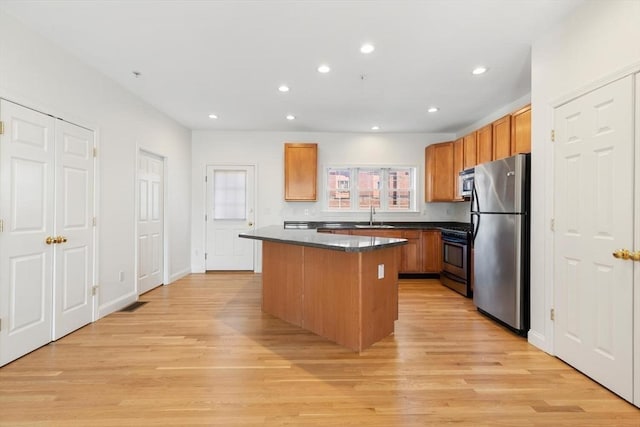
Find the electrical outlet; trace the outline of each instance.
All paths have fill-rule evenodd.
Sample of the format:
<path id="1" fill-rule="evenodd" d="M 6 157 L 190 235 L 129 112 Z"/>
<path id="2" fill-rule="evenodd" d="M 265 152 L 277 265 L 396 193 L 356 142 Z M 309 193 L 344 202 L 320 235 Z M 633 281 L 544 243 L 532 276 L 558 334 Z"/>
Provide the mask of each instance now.
<path id="1" fill-rule="evenodd" d="M 378 267 L 378 279 L 383 279 L 384 277 L 384 264 L 379 264 Z"/>

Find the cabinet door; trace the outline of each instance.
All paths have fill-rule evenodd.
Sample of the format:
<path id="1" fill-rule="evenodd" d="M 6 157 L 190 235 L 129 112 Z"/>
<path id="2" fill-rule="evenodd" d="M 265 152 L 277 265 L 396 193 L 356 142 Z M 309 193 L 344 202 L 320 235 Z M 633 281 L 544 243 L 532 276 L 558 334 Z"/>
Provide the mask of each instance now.
<path id="1" fill-rule="evenodd" d="M 476 136 L 476 132 L 472 132 L 464 137 L 463 140 L 464 157 L 463 160 L 464 169 L 474 167 L 477 163 L 477 153 Z"/>
<path id="2" fill-rule="evenodd" d="M 530 106 L 527 106 L 520 110 L 519 110 L 512 114 L 512 123 L 511 146 L 511 156 L 520 153 L 527 153 L 531 152 L 531 110 Z"/>
<path id="3" fill-rule="evenodd" d="M 511 115 L 506 116 L 497 120 L 492 123 L 493 133 L 493 160 L 497 160 L 511 156 Z"/>
<path id="4" fill-rule="evenodd" d="M 422 230 L 422 263 L 423 261 L 422 271 L 428 273 L 440 273 L 442 269 L 442 259 L 441 238 L 440 231 L 436 230 Z"/>
<path id="5" fill-rule="evenodd" d="M 285 201 L 315 201 L 317 197 L 316 191 L 317 185 L 317 144 L 313 143 L 285 143 L 285 157 L 284 161 L 285 169 L 284 173 L 285 177 Z"/>
<path id="6" fill-rule="evenodd" d="M 422 247 L 421 230 L 407 230 L 402 232 L 402 238 L 407 239 L 408 243 L 405 245 L 401 246 L 401 257 L 400 272 L 405 273 L 415 273 L 422 272 Z"/>
<path id="7" fill-rule="evenodd" d="M 425 182 L 425 200 L 428 202 L 445 201 L 452 201 L 454 197 L 453 162 L 453 142 L 445 142 L 431 145 L 426 148 L 425 163 L 426 167 Z"/>
<path id="8" fill-rule="evenodd" d="M 493 147 L 492 132 L 492 128 L 491 124 L 490 124 L 483 127 L 476 131 L 477 159 L 477 164 L 481 164 L 487 162 L 493 161 Z"/>
<path id="9" fill-rule="evenodd" d="M 463 139 L 461 138 L 453 142 L 453 171 L 454 191 L 454 200 L 460 201 L 464 199 L 460 196 L 459 179 L 458 181 L 459 174 L 464 168 L 463 160 L 464 158 L 464 152 Z"/>

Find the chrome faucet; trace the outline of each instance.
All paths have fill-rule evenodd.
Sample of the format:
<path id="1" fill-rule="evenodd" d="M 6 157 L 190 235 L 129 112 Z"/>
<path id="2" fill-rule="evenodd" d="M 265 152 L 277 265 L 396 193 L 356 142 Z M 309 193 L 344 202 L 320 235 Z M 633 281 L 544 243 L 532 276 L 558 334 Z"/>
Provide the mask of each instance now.
<path id="1" fill-rule="evenodd" d="M 369 225 L 372 226 L 373 224 L 373 220 L 375 213 L 375 208 L 371 203 L 370 206 L 370 212 Z"/>

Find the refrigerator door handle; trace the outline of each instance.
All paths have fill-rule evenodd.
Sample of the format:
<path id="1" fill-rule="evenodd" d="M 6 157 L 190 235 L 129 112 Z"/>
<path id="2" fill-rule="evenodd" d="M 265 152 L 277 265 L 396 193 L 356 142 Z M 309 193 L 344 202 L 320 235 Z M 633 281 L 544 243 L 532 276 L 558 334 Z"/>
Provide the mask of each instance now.
<path id="1" fill-rule="evenodd" d="M 474 244 L 479 229 L 481 218 L 480 214 L 472 211 L 471 216 L 472 237 L 472 244 Z M 476 223 L 475 218 L 477 218 L 477 225 Z"/>
<path id="2" fill-rule="evenodd" d="M 477 190 L 474 183 L 473 189 L 472 187 L 471 202 L 470 208 L 471 212 L 480 212 L 480 209 L 478 197 Z M 474 206 L 476 207 L 474 210 Z"/>

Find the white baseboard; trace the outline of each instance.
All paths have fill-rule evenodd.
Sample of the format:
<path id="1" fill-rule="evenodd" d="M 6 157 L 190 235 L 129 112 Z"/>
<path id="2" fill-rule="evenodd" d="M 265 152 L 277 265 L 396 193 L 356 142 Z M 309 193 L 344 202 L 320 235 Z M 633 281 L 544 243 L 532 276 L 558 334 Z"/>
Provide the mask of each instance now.
<path id="1" fill-rule="evenodd" d="M 175 273 L 169 276 L 169 284 L 174 282 L 178 280 L 191 274 L 191 269 L 187 268 Z"/>
<path id="2" fill-rule="evenodd" d="M 129 305 L 138 300 L 138 295 L 134 292 L 123 296 L 117 299 L 99 307 L 98 312 L 98 317 L 99 319 L 103 317 L 121 309 Z"/>
<path id="3" fill-rule="evenodd" d="M 529 330 L 528 337 L 528 342 L 534 346 L 547 353 L 553 355 L 552 347 L 548 341 L 545 336 L 534 330 Z"/>

